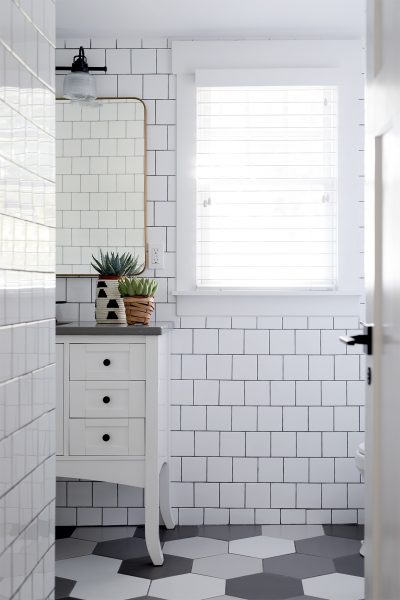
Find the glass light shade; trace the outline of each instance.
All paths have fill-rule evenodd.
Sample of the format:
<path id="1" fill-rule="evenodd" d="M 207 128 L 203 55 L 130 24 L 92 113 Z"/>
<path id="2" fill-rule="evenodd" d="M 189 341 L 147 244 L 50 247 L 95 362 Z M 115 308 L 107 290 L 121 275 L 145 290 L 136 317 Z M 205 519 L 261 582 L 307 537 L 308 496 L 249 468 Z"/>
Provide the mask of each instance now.
<path id="1" fill-rule="evenodd" d="M 74 101 L 90 101 L 97 98 L 95 77 L 88 72 L 76 71 L 68 74 L 64 77 L 63 88 L 63 96 L 67 99 Z"/>

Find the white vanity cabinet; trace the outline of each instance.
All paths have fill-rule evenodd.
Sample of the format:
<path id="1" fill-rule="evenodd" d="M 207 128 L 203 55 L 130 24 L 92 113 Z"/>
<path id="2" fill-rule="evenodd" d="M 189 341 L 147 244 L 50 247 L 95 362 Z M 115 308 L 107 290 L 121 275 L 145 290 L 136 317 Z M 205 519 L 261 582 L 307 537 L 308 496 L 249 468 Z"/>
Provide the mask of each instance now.
<path id="1" fill-rule="evenodd" d="M 165 327 L 135 328 L 124 326 L 81 324 L 57 326 L 57 476 L 97 480 L 141 487 L 145 489 L 145 537 L 150 556 L 154 564 L 161 565 L 163 560 L 159 538 L 159 511 L 167 528 L 174 527 L 170 506 L 169 483 L 169 332 Z"/>

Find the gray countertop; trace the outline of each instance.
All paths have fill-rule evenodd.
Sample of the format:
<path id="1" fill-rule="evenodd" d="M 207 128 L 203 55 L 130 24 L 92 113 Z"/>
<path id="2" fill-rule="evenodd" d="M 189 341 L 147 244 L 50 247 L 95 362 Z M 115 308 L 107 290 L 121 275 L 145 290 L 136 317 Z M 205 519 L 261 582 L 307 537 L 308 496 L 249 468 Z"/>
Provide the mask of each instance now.
<path id="1" fill-rule="evenodd" d="M 148 325 L 100 324 L 89 321 L 83 321 L 79 322 L 59 323 L 56 326 L 56 335 L 152 335 L 161 335 L 167 330 L 173 327 L 173 324 L 169 322 L 158 322 Z"/>

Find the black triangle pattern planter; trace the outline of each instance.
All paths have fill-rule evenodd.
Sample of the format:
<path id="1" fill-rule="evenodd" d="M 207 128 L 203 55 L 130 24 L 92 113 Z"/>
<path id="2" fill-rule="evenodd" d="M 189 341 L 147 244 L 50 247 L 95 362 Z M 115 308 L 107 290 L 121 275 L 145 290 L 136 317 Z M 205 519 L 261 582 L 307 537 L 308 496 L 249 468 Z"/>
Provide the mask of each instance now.
<path id="1" fill-rule="evenodd" d="M 126 324 L 126 314 L 123 300 L 120 295 L 118 288 L 118 279 L 100 278 L 97 281 L 96 294 L 95 310 L 96 322 L 100 324 L 115 323 Z"/>

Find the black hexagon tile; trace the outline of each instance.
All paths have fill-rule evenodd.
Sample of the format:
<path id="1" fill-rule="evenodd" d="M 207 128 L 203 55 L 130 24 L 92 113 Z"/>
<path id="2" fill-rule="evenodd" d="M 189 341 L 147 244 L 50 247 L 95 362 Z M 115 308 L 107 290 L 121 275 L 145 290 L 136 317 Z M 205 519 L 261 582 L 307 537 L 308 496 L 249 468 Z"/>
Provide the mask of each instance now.
<path id="1" fill-rule="evenodd" d="M 153 580 L 188 573 L 192 571 L 193 560 L 188 558 L 177 556 L 164 554 L 164 562 L 162 566 L 154 566 L 149 557 L 142 557 L 125 560 L 123 560 L 118 572 L 121 574 L 145 578 Z"/>
<path id="2" fill-rule="evenodd" d="M 303 588 L 301 580 L 285 576 L 263 573 L 226 580 L 226 594 L 236 597 L 248 600 L 284 600 L 303 595 Z"/>
<path id="3" fill-rule="evenodd" d="M 197 526 L 180 526 L 173 529 L 169 530 L 164 527 L 160 527 L 159 531 L 161 543 L 162 542 L 183 539 L 197 536 L 199 535 Z M 142 526 L 138 526 L 134 535 L 139 538 L 145 538 L 145 528 Z"/>
<path id="4" fill-rule="evenodd" d="M 70 594 L 74 587 L 75 587 L 76 581 L 63 578 L 59 577 L 55 577 L 55 600 L 59 600 L 65 597 L 69 597 Z"/>
<path id="5" fill-rule="evenodd" d="M 112 540 L 98 543 L 94 549 L 93 554 L 101 556 L 124 560 L 140 557 L 148 557 L 148 552 L 144 539 L 134 537 L 132 538 L 124 538 L 117 540 Z"/>
<path id="6" fill-rule="evenodd" d="M 345 538 L 359 540 L 364 540 L 364 525 L 353 525 L 349 524 L 337 525 L 333 525 L 323 525 L 325 535 Z"/>
<path id="7" fill-rule="evenodd" d="M 302 579 L 335 572 L 335 564 L 331 558 L 294 553 L 292 554 L 263 559 L 263 568 L 264 572 L 280 575 L 289 575 L 292 577 Z"/>
<path id="8" fill-rule="evenodd" d="M 57 539 L 61 539 L 70 537 L 75 530 L 77 528 L 74 526 L 56 526 L 55 529 L 55 538 Z"/>
<path id="9" fill-rule="evenodd" d="M 359 553 L 353 555 L 341 557 L 334 559 L 335 569 L 336 572 L 363 577 L 364 577 L 364 559 Z"/>
<path id="10" fill-rule="evenodd" d="M 214 539 L 218 539 L 226 541 L 231 541 L 261 535 L 262 529 L 260 525 L 207 525 L 198 527 L 198 535 L 204 537 L 209 537 Z"/>

